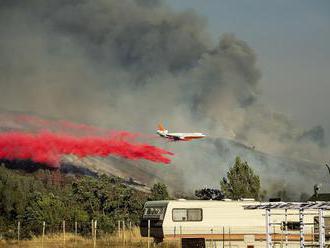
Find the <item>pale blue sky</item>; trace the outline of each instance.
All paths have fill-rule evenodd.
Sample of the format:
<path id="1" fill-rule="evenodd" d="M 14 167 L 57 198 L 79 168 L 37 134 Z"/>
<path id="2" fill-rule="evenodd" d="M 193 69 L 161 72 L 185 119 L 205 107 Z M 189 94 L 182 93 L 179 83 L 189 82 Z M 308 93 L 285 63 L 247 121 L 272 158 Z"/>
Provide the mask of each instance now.
<path id="1" fill-rule="evenodd" d="M 260 100 L 275 110 L 286 113 L 290 118 L 295 120 L 305 127 L 321 124 L 326 128 L 328 140 L 330 141 L 330 0 L 276 0 L 272 1 L 262 0 L 166 0 L 172 8 L 180 10 L 193 9 L 199 14 L 207 19 L 209 30 L 215 41 L 224 32 L 234 33 L 241 39 L 247 41 L 250 46 L 255 49 L 258 56 L 258 64 L 262 72 L 262 77 L 260 84 L 263 92 Z"/>

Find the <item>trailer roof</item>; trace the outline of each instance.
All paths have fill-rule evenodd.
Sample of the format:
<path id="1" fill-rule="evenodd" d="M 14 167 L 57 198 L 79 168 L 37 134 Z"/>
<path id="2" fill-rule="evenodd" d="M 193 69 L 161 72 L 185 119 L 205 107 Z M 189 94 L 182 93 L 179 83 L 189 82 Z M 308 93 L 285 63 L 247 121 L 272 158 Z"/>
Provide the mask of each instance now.
<path id="1" fill-rule="evenodd" d="M 311 209 L 318 210 L 316 209 L 330 210 L 330 202 L 272 202 L 268 203 L 264 203 L 251 205 L 245 205 L 243 206 L 245 210 L 264 209 Z"/>
<path id="2" fill-rule="evenodd" d="M 224 207 L 229 206 L 227 207 L 237 206 L 241 206 L 246 204 L 250 204 L 250 205 L 254 204 L 258 204 L 261 202 L 258 202 L 250 200 L 242 200 L 238 201 L 230 200 L 223 201 L 215 200 L 189 200 L 180 199 L 176 200 L 171 200 L 151 201 L 147 201 L 144 206 L 145 207 L 160 207 L 167 206 L 170 204 L 171 206 L 182 207 Z"/>

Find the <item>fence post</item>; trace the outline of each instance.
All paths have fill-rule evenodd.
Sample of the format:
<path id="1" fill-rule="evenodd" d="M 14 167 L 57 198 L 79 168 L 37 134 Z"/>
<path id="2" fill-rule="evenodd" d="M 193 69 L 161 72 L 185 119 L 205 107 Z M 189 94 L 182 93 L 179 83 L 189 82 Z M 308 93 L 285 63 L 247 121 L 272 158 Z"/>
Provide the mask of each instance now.
<path id="1" fill-rule="evenodd" d="M 97 220 L 95 220 L 94 224 L 95 222 L 95 229 L 94 227 L 95 235 L 95 239 L 97 236 Z"/>
<path id="2" fill-rule="evenodd" d="M 65 247 L 65 240 L 66 242 L 65 238 L 66 239 L 65 235 L 66 236 L 65 224 L 66 224 L 64 219 L 62 223 L 63 233 L 63 243 Z"/>
<path id="3" fill-rule="evenodd" d="M 91 236 L 93 240 L 94 232 L 94 221 L 92 218 L 91 223 Z"/>
<path id="4" fill-rule="evenodd" d="M 95 220 L 94 223 L 94 248 L 96 247 L 97 232 L 97 220 Z"/>
<path id="5" fill-rule="evenodd" d="M 18 221 L 17 232 L 17 237 L 19 243 L 20 240 L 20 221 Z"/>
<path id="6" fill-rule="evenodd" d="M 75 245 L 76 247 L 77 235 L 77 221 L 75 221 Z"/>
<path id="7" fill-rule="evenodd" d="M 148 240 L 147 247 L 150 248 L 150 219 L 148 219 Z"/>
<path id="8" fill-rule="evenodd" d="M 133 222 L 129 221 L 129 237 L 130 243 L 132 240 L 132 223 Z"/>
<path id="9" fill-rule="evenodd" d="M 45 228 L 45 221 L 43 221 L 42 227 L 43 225 L 42 230 L 42 248 L 44 244 Z"/>
<path id="10" fill-rule="evenodd" d="M 123 240 L 122 239 L 124 245 L 125 243 L 125 222 L 123 219 L 122 224 L 122 238 Z"/>
<path id="11" fill-rule="evenodd" d="M 120 239 L 121 234 L 120 236 L 120 220 L 118 220 L 118 236 Z"/>

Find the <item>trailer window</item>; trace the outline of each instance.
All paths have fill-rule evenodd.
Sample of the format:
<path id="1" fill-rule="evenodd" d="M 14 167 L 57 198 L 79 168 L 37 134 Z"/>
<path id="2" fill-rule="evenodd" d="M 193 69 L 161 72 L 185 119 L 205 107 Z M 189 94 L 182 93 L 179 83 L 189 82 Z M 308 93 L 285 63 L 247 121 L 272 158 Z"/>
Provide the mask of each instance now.
<path id="1" fill-rule="evenodd" d="M 202 209 L 188 209 L 187 213 L 188 215 L 188 221 L 201 221 L 202 219 Z"/>
<path id="2" fill-rule="evenodd" d="M 172 218 L 174 222 L 194 221 L 202 221 L 202 209 L 173 209 L 172 214 Z"/>
<path id="3" fill-rule="evenodd" d="M 148 207 L 146 208 L 145 209 L 144 214 L 144 218 L 161 218 L 159 217 L 163 216 L 164 212 L 165 212 L 165 208 L 161 207 Z"/>
<path id="4" fill-rule="evenodd" d="M 185 209 L 173 209 L 173 221 L 187 221 L 187 210 Z"/>

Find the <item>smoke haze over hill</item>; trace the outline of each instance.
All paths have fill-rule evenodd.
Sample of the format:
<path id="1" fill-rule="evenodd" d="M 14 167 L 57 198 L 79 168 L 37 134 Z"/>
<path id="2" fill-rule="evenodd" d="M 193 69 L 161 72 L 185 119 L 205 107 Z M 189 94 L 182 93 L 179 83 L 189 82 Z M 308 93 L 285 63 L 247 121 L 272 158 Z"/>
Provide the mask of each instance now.
<path id="1" fill-rule="evenodd" d="M 296 189 L 307 190 L 314 181 L 324 180 L 320 174 L 313 178 L 302 170 L 284 179 L 288 168 L 274 160 L 267 161 L 245 150 L 240 150 L 230 141 L 223 141 L 220 149 L 216 138 L 220 137 L 238 141 L 263 152 L 286 157 L 317 161 L 327 160 L 328 148 L 324 141 L 323 127 L 305 130 L 280 113 L 273 112 L 257 101 L 261 93 L 258 82 L 262 74 L 256 65 L 257 57 L 255 52 L 248 44 L 232 34 L 223 34 L 217 44 L 213 44 L 207 30 L 206 21 L 193 11 L 177 12 L 173 10 L 162 1 L 132 0 L 58 1 L 38 1 L 1 0 L 0 5 L 0 50 L 2 55 L 0 59 L 0 106 L 5 109 L 26 112 L 90 123 L 102 127 L 149 133 L 153 131 L 160 120 L 170 129 L 181 131 L 202 131 L 214 138 L 200 142 L 180 144 L 164 144 L 165 148 L 177 154 L 173 161 L 183 172 L 187 190 L 210 183 L 215 185 L 238 153 L 256 170 L 261 172 L 262 182 L 269 179 L 275 182 L 283 180 L 289 184 L 294 182 Z M 266 164 L 269 171 L 262 169 Z"/>

